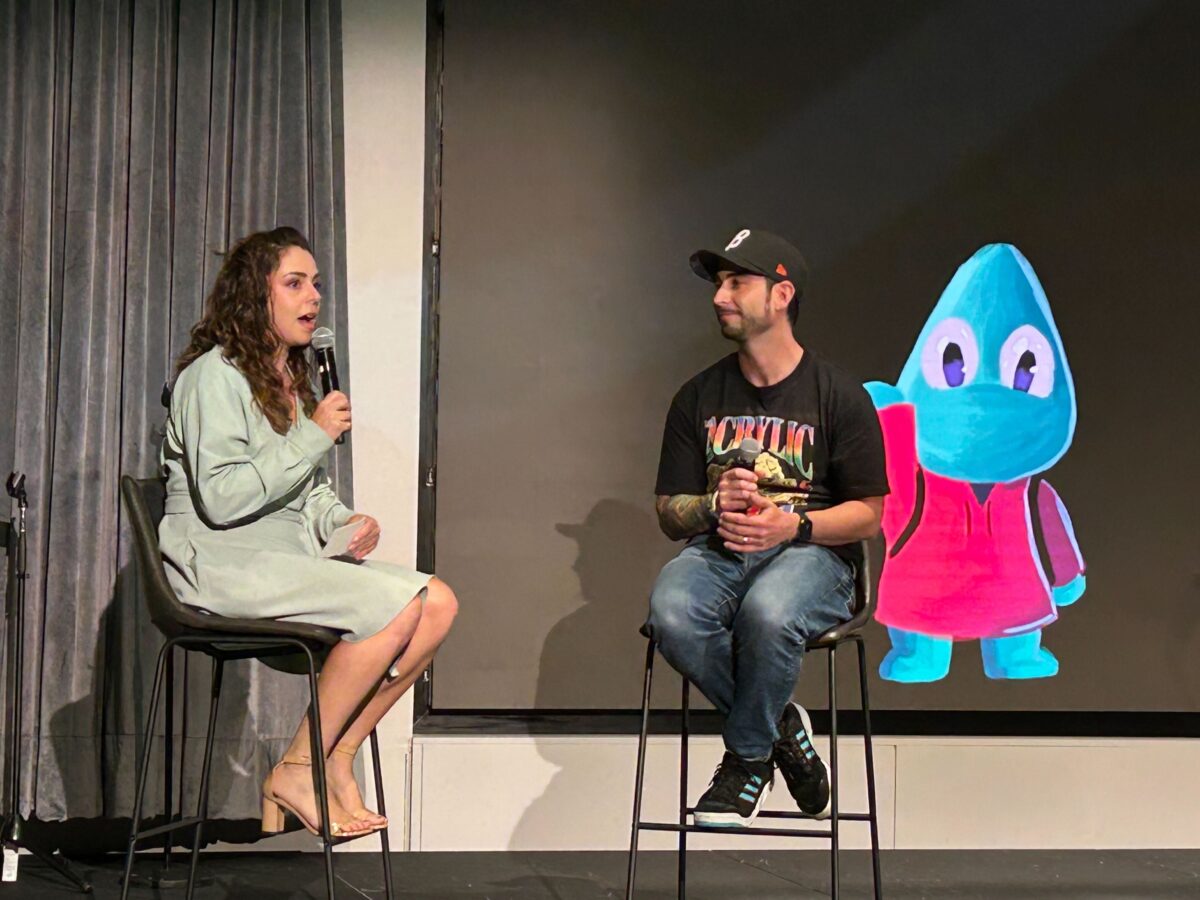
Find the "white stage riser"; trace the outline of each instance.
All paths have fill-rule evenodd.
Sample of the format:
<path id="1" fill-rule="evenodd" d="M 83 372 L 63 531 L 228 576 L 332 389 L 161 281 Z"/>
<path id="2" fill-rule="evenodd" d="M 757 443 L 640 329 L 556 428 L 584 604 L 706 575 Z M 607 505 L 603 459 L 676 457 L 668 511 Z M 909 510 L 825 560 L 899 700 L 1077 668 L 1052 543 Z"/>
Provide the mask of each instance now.
<path id="1" fill-rule="evenodd" d="M 1200 740 L 877 738 L 876 769 L 882 847 L 903 849 L 1146 848 L 1200 848 Z M 628 847 L 636 748 L 634 737 L 417 737 L 414 745 L 411 844 L 413 850 L 613 850 Z M 644 817 L 670 822 L 677 814 L 678 738 L 654 737 L 649 746 Z M 866 810 L 866 795 L 861 738 L 839 741 L 843 810 Z M 705 787 L 722 752 L 719 737 L 693 738 L 689 784 L 692 804 Z M 692 836 L 688 845 L 697 848 L 776 848 L 825 846 L 791 839 Z M 843 823 L 843 847 L 868 847 L 866 824 Z M 658 849 L 673 848 L 673 834 L 644 833 L 642 846 Z M 781 781 L 768 808 L 794 809 Z M 828 759 L 828 741 L 817 740 L 818 750 Z"/>

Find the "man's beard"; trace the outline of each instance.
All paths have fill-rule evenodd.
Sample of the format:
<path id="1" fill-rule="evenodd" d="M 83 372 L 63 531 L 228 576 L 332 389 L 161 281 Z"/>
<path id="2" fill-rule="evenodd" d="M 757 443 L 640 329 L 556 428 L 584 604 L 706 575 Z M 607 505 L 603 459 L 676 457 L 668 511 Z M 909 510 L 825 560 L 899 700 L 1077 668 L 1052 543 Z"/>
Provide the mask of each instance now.
<path id="1" fill-rule="evenodd" d="M 722 336 L 739 344 L 745 344 L 750 337 L 767 329 L 760 322 L 749 320 L 743 315 L 739 315 L 737 319 L 731 322 L 718 321 L 722 332 Z"/>
<path id="2" fill-rule="evenodd" d="M 721 322 L 720 325 L 723 337 L 739 343 L 743 342 L 745 338 L 743 323 L 727 323 Z"/>

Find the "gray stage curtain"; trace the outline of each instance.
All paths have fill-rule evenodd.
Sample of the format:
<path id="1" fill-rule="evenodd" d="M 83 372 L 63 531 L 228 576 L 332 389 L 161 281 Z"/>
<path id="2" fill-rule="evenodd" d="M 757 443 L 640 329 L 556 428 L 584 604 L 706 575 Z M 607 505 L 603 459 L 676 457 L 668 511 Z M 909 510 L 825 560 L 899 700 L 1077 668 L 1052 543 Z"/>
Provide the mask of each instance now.
<path id="1" fill-rule="evenodd" d="M 308 234 L 325 278 L 325 304 L 345 355 L 345 260 L 341 133 L 340 8 L 338 0 L 0 0 L 0 469 L 19 468 L 28 475 L 30 518 L 21 810 L 42 819 L 130 815 L 140 739 L 160 637 L 145 614 L 133 575 L 131 543 L 119 497 L 120 474 L 154 474 L 164 413 L 159 396 L 230 243 L 249 231 L 290 223 Z M 240 661 L 228 667 L 214 768 L 213 813 L 230 819 L 257 816 L 257 786 L 295 727 L 306 693 L 303 680 Z M 209 661 L 196 655 L 189 663 L 187 768 L 197 769 L 207 709 Z M 349 451 L 340 449 L 333 472 L 343 497 L 349 499 Z M 190 796 L 198 779 L 187 776 L 185 794 Z"/>

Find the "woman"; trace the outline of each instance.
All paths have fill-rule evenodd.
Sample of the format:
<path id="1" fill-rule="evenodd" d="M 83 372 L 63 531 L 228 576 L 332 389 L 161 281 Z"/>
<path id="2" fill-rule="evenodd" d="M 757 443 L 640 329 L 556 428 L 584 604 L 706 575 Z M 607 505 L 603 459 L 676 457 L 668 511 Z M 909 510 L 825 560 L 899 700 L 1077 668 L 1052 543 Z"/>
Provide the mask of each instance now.
<path id="1" fill-rule="evenodd" d="M 376 520 L 340 504 L 320 464 L 338 436 L 352 427 L 349 399 L 336 390 L 316 403 L 306 351 L 320 310 L 320 278 L 307 242 L 297 230 L 283 227 L 242 238 L 229 252 L 190 343 L 180 359 L 162 455 L 167 481 L 166 512 L 158 533 L 169 577 L 182 601 L 223 616 L 305 622 L 340 630 L 343 639 L 330 651 L 319 678 L 322 752 L 326 758 L 331 834 L 352 836 L 387 826 L 385 818 L 365 809 L 351 770 L 357 748 L 428 664 L 449 630 L 458 606 L 451 590 L 437 579 L 399 566 L 373 562 L 353 563 L 320 557 L 321 545 L 343 524 L 360 523 L 347 552 L 361 562 L 377 545 L 381 530 Z M 313 789 L 308 717 L 304 717 L 286 753 L 263 785 L 263 831 L 272 833 L 283 828 L 283 809 L 294 813 L 311 832 L 319 833 L 320 815 Z"/>

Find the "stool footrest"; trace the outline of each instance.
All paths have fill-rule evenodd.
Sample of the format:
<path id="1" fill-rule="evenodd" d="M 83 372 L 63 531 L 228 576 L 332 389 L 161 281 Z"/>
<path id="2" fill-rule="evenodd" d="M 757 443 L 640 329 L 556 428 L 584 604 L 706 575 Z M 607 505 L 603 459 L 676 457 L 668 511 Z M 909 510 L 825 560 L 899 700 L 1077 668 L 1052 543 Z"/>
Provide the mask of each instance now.
<path id="1" fill-rule="evenodd" d="M 639 822 L 637 826 L 639 830 L 694 833 L 702 834 L 707 833 L 716 834 L 752 835 L 817 838 L 829 839 L 832 833 L 824 830 L 802 829 L 766 828 L 750 826 L 728 826 L 682 825 L 675 823 L 655 823 Z"/>
<path id="2" fill-rule="evenodd" d="M 158 835 L 174 831 L 182 828 L 195 826 L 203 820 L 198 817 L 192 817 L 185 818 L 146 830 L 139 831 L 133 834 L 130 840 L 134 843 Z"/>
<path id="3" fill-rule="evenodd" d="M 763 811 L 758 814 L 758 818 L 796 819 L 814 821 L 829 821 L 831 817 L 819 820 L 802 812 L 772 811 Z M 838 812 L 838 821 L 870 821 L 870 813 L 850 813 Z"/>
<path id="4" fill-rule="evenodd" d="M 376 830 L 330 837 L 330 846 L 336 846 L 357 840 L 370 837 L 379 837 L 381 830 Z M 312 836 L 314 841 L 319 845 L 323 845 L 323 838 L 319 835 Z"/>
<path id="5" fill-rule="evenodd" d="M 758 818 L 768 818 L 815 821 L 829 821 L 830 817 L 823 819 L 818 819 L 802 812 L 778 811 L 762 811 L 758 814 Z M 861 813 L 839 812 L 837 817 L 839 821 L 870 821 L 870 813 Z M 694 814 L 696 810 L 689 807 L 686 812 L 689 816 Z"/>

